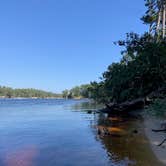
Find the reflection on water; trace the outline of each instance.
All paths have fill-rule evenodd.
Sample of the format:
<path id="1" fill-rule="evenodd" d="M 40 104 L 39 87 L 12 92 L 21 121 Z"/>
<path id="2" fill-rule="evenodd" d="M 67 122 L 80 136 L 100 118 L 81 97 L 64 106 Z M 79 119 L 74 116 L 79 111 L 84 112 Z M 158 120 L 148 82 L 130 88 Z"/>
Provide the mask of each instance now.
<path id="1" fill-rule="evenodd" d="M 149 146 L 146 138 L 144 135 L 141 117 L 109 117 L 104 114 L 98 114 L 93 111 L 103 107 L 87 100 L 43 100 L 45 99 L 34 100 L 30 99 L 18 100 L 9 99 L 11 100 L 0 100 L 0 166 L 110 166 L 125 166 L 129 165 L 144 166 L 158 166 L 160 165 L 154 156 Z"/>
<path id="2" fill-rule="evenodd" d="M 157 166 L 161 165 L 157 160 L 151 150 L 147 139 L 144 134 L 143 121 L 142 117 L 139 114 L 135 115 L 129 115 L 121 117 L 113 116 L 115 117 L 110 117 L 106 114 L 94 114 L 94 118 L 91 122 L 91 126 L 95 135 L 97 140 L 101 142 L 106 151 L 109 158 L 114 164 L 121 165 L 126 165 L 147 166 Z M 89 107 L 93 110 L 93 104 Z M 96 104 L 94 108 L 97 108 Z"/>
<path id="3" fill-rule="evenodd" d="M 133 117 L 120 117 L 122 118 L 116 117 L 104 117 L 103 115 L 99 115 L 98 118 L 97 124 L 98 134 L 98 138 L 102 143 L 107 151 L 109 157 L 114 163 L 118 163 L 123 161 L 126 165 L 135 165 L 144 166 L 159 165 L 159 163 L 157 162 L 155 157 L 151 151 L 146 138 L 144 135 L 142 120 L 141 118 Z"/>

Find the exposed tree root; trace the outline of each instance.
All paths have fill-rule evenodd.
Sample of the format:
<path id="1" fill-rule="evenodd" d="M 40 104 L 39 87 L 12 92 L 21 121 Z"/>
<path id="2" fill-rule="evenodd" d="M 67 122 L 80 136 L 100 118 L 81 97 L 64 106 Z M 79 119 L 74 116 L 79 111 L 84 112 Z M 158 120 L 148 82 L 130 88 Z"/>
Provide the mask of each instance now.
<path id="1" fill-rule="evenodd" d="M 157 146 L 162 146 L 166 141 L 166 139 L 165 139 Z"/>
<path id="2" fill-rule="evenodd" d="M 156 130 L 157 129 L 152 129 L 153 132 L 166 132 L 166 129 Z"/>

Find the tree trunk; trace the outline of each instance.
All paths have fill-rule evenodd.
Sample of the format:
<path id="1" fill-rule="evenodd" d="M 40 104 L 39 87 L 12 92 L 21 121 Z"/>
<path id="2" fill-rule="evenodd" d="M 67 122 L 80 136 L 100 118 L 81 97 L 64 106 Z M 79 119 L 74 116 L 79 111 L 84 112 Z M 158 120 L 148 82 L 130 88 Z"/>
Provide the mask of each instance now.
<path id="1" fill-rule="evenodd" d="M 165 38 L 166 26 L 166 5 L 164 3 L 163 10 L 163 20 L 162 24 L 163 22 L 162 29 L 162 34 L 163 40 Z"/>

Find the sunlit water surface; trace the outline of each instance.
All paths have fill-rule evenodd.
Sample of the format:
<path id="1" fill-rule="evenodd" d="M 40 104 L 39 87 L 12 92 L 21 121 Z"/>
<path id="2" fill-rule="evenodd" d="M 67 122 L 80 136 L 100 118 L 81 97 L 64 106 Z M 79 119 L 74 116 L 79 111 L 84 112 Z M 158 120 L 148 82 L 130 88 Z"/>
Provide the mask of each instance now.
<path id="1" fill-rule="evenodd" d="M 135 120 L 128 120 L 124 123 L 118 122 L 117 126 L 123 130 L 123 134 L 108 136 L 98 136 L 98 127 L 103 125 L 107 126 L 111 125 L 108 118 L 103 115 L 91 113 L 91 110 L 97 110 L 100 106 L 94 104 L 87 100 L 78 100 L 46 99 L 1 99 L 0 102 L 0 166 L 125 166 L 129 165 L 152 166 L 159 165 L 151 150 L 140 126 L 142 120 L 139 119 Z M 131 132 L 135 129 L 139 130 L 141 134 L 134 134 Z"/>

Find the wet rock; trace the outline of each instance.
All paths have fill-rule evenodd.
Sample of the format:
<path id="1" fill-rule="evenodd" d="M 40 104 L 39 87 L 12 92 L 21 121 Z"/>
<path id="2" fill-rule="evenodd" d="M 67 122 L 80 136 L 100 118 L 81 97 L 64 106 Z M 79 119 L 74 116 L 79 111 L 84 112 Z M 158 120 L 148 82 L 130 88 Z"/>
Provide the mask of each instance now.
<path id="1" fill-rule="evenodd" d="M 134 129 L 136 130 L 133 130 L 134 135 L 135 134 L 138 134 L 138 130 Z"/>
<path id="2" fill-rule="evenodd" d="M 92 114 L 93 111 L 92 110 L 88 110 L 87 112 L 88 114 Z"/>

